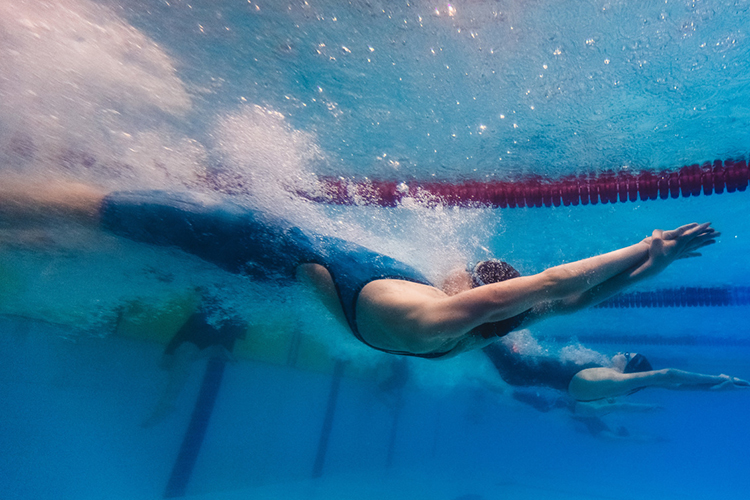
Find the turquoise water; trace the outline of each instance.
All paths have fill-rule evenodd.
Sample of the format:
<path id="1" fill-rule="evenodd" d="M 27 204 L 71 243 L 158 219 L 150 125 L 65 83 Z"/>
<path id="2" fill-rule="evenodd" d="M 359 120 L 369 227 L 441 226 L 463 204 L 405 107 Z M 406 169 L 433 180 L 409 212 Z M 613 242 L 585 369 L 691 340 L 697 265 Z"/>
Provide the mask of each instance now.
<path id="1" fill-rule="evenodd" d="M 206 191 L 205 172 L 220 171 L 228 190 L 250 191 L 239 202 L 280 214 L 314 230 L 349 238 L 415 265 L 432 278 L 466 261 L 498 254 L 527 274 L 638 241 L 655 229 L 710 219 L 724 235 L 702 257 L 679 262 L 638 290 L 692 286 L 747 286 L 750 271 L 747 193 L 596 206 L 498 210 L 424 206 L 412 199 L 395 208 L 322 206 L 293 195 L 326 176 L 396 180 L 507 180 L 624 170 L 659 169 L 746 155 L 750 114 L 747 62 L 750 3 L 742 2 L 652 2 L 352 1 L 233 2 L 152 0 L 30 2 L 0 1 L 0 169 L 29 177 L 61 175 L 115 189 L 152 188 Z M 177 251 L 157 250 L 79 228 L 57 225 L 32 231 L 0 226 L 1 435 L 0 492 L 3 498 L 162 498 L 200 389 L 207 361 L 196 363 L 171 415 L 153 428 L 139 426 L 165 388 L 166 375 L 158 366 L 163 340 L 125 335 L 117 328 L 118 310 L 136 300 L 161 314 L 174 305 L 167 300 L 198 284 L 209 287 L 259 327 L 260 352 L 272 352 L 285 327 L 323 347 L 316 365 L 290 349 L 265 360 L 246 355 L 227 365 L 212 417 L 185 495 L 193 498 L 355 498 L 493 499 L 497 498 L 744 499 L 748 488 L 748 392 L 718 393 L 643 391 L 628 400 L 661 406 L 660 412 L 604 416 L 607 426 L 628 428 L 626 440 L 593 435 L 563 411 L 540 413 L 515 401 L 478 352 L 443 362 L 411 361 L 401 400 L 378 389 L 377 374 L 389 357 L 369 350 L 336 325 L 315 300 L 297 288 L 270 287 L 235 277 Z M 542 323 L 531 331 L 551 353 L 578 342 L 601 353 L 639 350 L 657 366 L 750 378 L 747 306 L 678 308 L 596 309 Z M 345 362 L 321 476 L 312 478 L 332 383 L 333 358 Z"/>

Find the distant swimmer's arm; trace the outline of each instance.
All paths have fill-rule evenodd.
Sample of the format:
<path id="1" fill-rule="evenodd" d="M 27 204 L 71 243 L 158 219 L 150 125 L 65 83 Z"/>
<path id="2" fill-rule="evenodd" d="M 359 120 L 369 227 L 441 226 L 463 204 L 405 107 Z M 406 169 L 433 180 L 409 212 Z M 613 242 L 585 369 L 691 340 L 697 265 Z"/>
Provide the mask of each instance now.
<path id="1" fill-rule="evenodd" d="M 586 416 L 595 416 L 599 417 L 607 415 L 611 413 L 642 413 L 653 412 L 662 409 L 659 405 L 624 402 L 621 401 L 605 402 L 596 401 L 590 402 L 577 401 L 574 408 L 574 413 Z"/>
<path id="2" fill-rule="evenodd" d="M 708 375 L 690 372 L 673 368 L 627 374 L 608 368 L 590 368 L 577 373 L 571 382 L 568 391 L 572 397 L 579 401 L 591 401 L 615 397 L 628 394 L 640 389 L 656 387 L 674 390 L 730 390 L 746 388 L 750 387 L 750 383 L 741 379 L 724 375 Z"/>
<path id="3" fill-rule="evenodd" d="M 88 224 L 98 224 L 100 208 L 106 194 L 104 191 L 89 185 L 58 179 L 34 179 L 20 176 L 2 175 L 0 179 L 0 218 L 9 223 L 25 223 L 53 218 L 61 218 Z"/>
<path id="4" fill-rule="evenodd" d="M 685 371 L 673 368 L 668 368 L 665 383 L 662 387 L 674 390 L 707 390 L 716 391 L 733 390 L 750 388 L 750 382 L 736 377 L 729 376 L 724 374 L 718 375 L 709 375 Z"/>

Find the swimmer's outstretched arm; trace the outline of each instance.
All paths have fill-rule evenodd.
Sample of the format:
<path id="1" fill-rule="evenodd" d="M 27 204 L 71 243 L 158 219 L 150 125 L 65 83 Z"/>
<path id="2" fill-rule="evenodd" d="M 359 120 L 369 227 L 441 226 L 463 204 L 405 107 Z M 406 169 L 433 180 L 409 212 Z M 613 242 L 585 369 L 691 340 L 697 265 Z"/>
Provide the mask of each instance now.
<path id="1" fill-rule="evenodd" d="M 703 224 L 689 224 L 672 231 L 654 231 L 653 235 L 636 244 L 608 253 L 574 262 L 553 267 L 535 275 L 516 278 L 479 287 L 451 296 L 447 300 L 427 303 L 424 308 L 412 317 L 417 319 L 421 328 L 441 331 L 446 337 L 462 335 L 483 323 L 499 321 L 532 309 L 534 313 L 529 316 L 525 324 L 538 320 L 550 315 L 571 312 L 600 301 L 639 280 L 660 272 L 676 259 L 694 255 L 699 248 L 711 243 L 716 235 L 709 223 Z"/>
<path id="2" fill-rule="evenodd" d="M 642 280 L 656 275 L 677 259 L 700 256 L 699 249 L 714 243 L 720 234 L 710 227 L 710 223 L 699 224 L 692 223 L 670 231 L 654 230 L 651 237 L 645 239 L 641 242 L 648 245 L 648 253 L 642 262 L 579 294 L 573 294 L 561 300 L 552 301 L 537 309 L 530 321 L 538 320 L 550 315 L 571 313 L 599 303 L 614 295 L 618 294 L 628 287 Z"/>
<path id="3" fill-rule="evenodd" d="M 718 391 L 742 389 L 750 388 L 750 382 L 738 378 L 725 375 L 707 375 L 669 368 L 659 370 L 625 374 L 611 368 L 590 368 L 578 372 L 570 383 L 568 391 L 573 398 L 580 401 L 591 401 L 615 397 L 627 394 L 637 390 L 652 387 L 656 387 L 674 390 L 689 390 Z"/>
<path id="4" fill-rule="evenodd" d="M 460 336 L 481 324 L 504 320 L 545 303 L 562 300 L 578 295 L 646 261 L 650 245 L 645 241 L 604 254 L 574 262 L 549 268 L 535 275 L 520 277 L 471 289 L 449 297 L 442 301 L 427 302 L 414 318 L 418 320 L 422 328 L 442 331 L 447 336 Z"/>

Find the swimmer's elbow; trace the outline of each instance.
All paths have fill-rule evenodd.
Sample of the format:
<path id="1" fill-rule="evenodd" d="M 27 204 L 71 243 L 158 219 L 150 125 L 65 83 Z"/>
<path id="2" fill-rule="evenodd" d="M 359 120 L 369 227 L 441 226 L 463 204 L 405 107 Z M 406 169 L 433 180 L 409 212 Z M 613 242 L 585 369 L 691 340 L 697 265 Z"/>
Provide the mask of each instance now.
<path id="1" fill-rule="evenodd" d="M 628 391 L 623 387 L 619 372 L 608 368 L 590 368 L 579 371 L 573 378 L 568 387 L 568 392 L 571 397 L 578 401 L 593 401 L 620 395 Z"/>
<path id="2" fill-rule="evenodd" d="M 685 381 L 683 375 L 683 371 L 673 368 L 665 368 L 663 369 L 657 370 L 650 372 L 651 377 L 653 381 L 653 385 L 656 385 L 664 387 L 678 386 Z"/>
<path id="3" fill-rule="evenodd" d="M 537 275 L 538 281 L 538 285 L 545 295 L 547 300 L 560 300 L 568 298 L 575 291 L 570 285 L 573 276 L 571 272 L 562 266 L 557 266 L 545 270 Z"/>

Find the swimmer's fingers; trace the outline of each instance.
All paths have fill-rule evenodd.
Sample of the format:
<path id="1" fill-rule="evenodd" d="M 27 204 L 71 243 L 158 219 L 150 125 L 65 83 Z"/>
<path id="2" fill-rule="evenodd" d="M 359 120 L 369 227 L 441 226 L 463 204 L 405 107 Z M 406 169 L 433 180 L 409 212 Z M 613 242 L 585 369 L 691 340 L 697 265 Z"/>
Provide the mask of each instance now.
<path id="1" fill-rule="evenodd" d="M 695 252 L 699 249 L 716 243 L 716 237 L 720 235 L 720 233 L 714 232 L 708 232 L 694 237 L 686 241 L 682 242 L 682 246 L 681 253 L 688 254 Z"/>
<path id="2" fill-rule="evenodd" d="M 691 223 L 679 227 L 673 230 L 661 231 L 660 237 L 667 240 L 671 240 L 683 235 L 688 231 L 697 228 L 699 225 L 696 223 Z"/>
<path id="3" fill-rule="evenodd" d="M 678 258 L 698 257 L 703 255 L 699 252 L 697 250 L 716 243 L 716 240 L 712 239 L 705 240 L 696 240 L 688 244 L 682 252 Z"/>
<path id="4" fill-rule="evenodd" d="M 725 380 L 711 387 L 711 390 L 717 391 L 738 389 L 750 387 L 750 382 L 736 377 L 733 377 L 723 374 L 719 376 Z"/>
<path id="5" fill-rule="evenodd" d="M 699 242 L 717 238 L 721 234 L 713 228 L 709 227 L 709 223 L 705 223 L 686 231 L 676 239 L 691 242 Z"/>
<path id="6" fill-rule="evenodd" d="M 692 240 L 700 240 L 715 239 L 722 235 L 721 233 L 716 231 L 711 228 L 711 230 L 708 230 L 687 236 L 688 238 L 692 238 Z"/>
<path id="7" fill-rule="evenodd" d="M 716 240 L 712 238 L 706 239 L 695 240 L 689 243 L 686 246 L 684 250 L 686 252 L 693 252 L 699 249 L 716 243 Z"/>
<path id="8" fill-rule="evenodd" d="M 696 239 L 695 244 L 696 248 L 700 248 L 706 246 L 717 243 L 716 242 L 716 238 L 714 237 L 708 237 L 704 238 Z"/>
<path id="9" fill-rule="evenodd" d="M 689 236 L 687 237 L 699 235 L 708 232 L 713 231 L 713 228 L 710 227 L 711 223 L 707 222 L 702 224 L 693 224 L 687 225 L 691 227 L 683 226 L 684 230 L 679 235 Z"/>
<path id="10" fill-rule="evenodd" d="M 721 391 L 730 390 L 735 387 L 734 386 L 734 385 L 731 381 L 727 380 L 727 381 L 722 382 L 711 387 L 710 390 L 715 391 Z"/>
<path id="11" fill-rule="evenodd" d="M 730 390 L 736 387 L 735 386 L 731 377 L 725 374 L 722 374 L 718 376 L 722 381 L 716 384 L 709 389 L 715 391 L 721 391 Z"/>
<path id="12" fill-rule="evenodd" d="M 712 234 L 716 231 L 710 227 L 711 223 L 707 222 L 702 224 L 693 223 L 685 225 L 673 230 L 663 232 L 662 238 L 666 240 L 672 240 L 684 237 L 685 238 L 693 238 L 705 234 Z"/>

